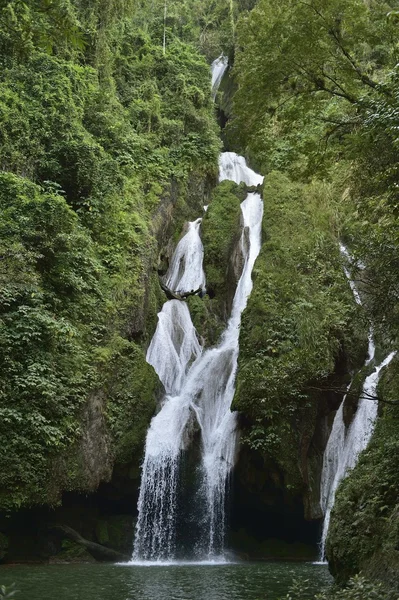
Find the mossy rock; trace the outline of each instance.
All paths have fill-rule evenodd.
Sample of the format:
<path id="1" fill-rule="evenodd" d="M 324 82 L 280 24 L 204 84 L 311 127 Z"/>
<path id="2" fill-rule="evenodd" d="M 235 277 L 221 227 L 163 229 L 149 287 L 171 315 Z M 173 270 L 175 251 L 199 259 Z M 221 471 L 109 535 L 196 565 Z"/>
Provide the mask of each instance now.
<path id="1" fill-rule="evenodd" d="M 78 562 L 82 562 L 95 563 L 95 560 L 84 547 L 77 543 L 73 541 L 69 540 L 63 540 L 62 545 L 62 550 L 55 556 L 50 559 L 50 563 L 64 562 L 71 563 Z"/>
<path id="2" fill-rule="evenodd" d="M 231 263 L 231 259 L 237 247 L 241 234 L 241 210 L 240 205 L 246 194 L 245 185 L 238 186 L 232 181 L 223 181 L 215 188 L 208 210 L 203 219 L 202 226 L 202 239 L 204 247 L 204 268 L 206 276 L 206 284 L 208 295 L 212 300 L 211 309 L 221 320 L 226 321 L 229 315 L 237 281 L 240 275 Z"/>

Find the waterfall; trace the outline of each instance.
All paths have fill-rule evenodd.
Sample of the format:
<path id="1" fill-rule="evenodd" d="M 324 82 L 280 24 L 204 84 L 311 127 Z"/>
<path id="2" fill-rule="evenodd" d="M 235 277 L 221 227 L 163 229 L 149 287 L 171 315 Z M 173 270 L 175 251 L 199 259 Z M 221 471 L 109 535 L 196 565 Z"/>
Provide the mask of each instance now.
<path id="1" fill-rule="evenodd" d="M 200 218 L 195 221 L 189 223 L 187 233 L 179 242 L 173 255 L 169 269 L 165 277 L 165 284 L 173 291 L 185 292 L 205 287 L 205 276 L 202 265 L 203 263 L 203 247 L 199 232 L 202 219 Z"/>
<path id="2" fill-rule="evenodd" d="M 199 386 L 194 390 L 193 407 L 201 430 L 203 487 L 206 505 L 205 542 L 206 553 L 211 556 L 223 551 L 225 527 L 225 502 L 226 484 L 234 462 L 236 447 L 236 415 L 230 411 L 235 389 L 235 380 L 239 347 L 239 330 L 242 313 L 246 306 L 248 298 L 252 290 L 252 270 L 261 246 L 261 227 L 263 212 L 263 204 L 259 194 L 250 193 L 241 205 L 243 224 L 243 230 L 240 243 L 244 256 L 244 266 L 234 297 L 231 315 L 226 329 L 218 346 L 207 351 L 195 367 Z M 242 180 L 251 181 L 250 185 L 255 185 L 263 181 L 263 177 L 259 176 L 247 167 L 243 158 L 233 153 L 223 153 L 220 160 L 220 180 L 226 179 L 226 165 L 240 161 L 244 175 Z M 248 231 L 249 242 L 245 239 Z"/>
<path id="3" fill-rule="evenodd" d="M 230 409 L 234 394 L 239 346 L 239 331 L 241 316 L 252 288 L 252 270 L 261 246 L 261 226 L 264 206 L 259 194 L 251 192 L 241 204 L 243 230 L 240 242 L 244 265 L 236 290 L 229 321 L 218 345 L 205 351 L 199 343 L 187 305 L 183 301 L 173 300 L 166 302 L 158 316 L 158 325 L 147 353 L 147 360 L 154 368 L 165 389 L 165 395 L 158 413 L 152 420 L 146 438 L 133 556 L 133 561 L 170 561 L 177 557 L 176 538 L 178 514 L 179 475 L 182 451 L 190 446 L 192 431 L 199 430 L 201 441 L 198 491 L 192 503 L 201 505 L 195 516 L 200 515 L 200 539 L 192 541 L 193 552 L 208 560 L 223 556 L 224 545 L 226 492 L 230 473 L 235 461 L 237 435 L 236 430 L 236 416 Z M 206 288 L 203 267 L 203 249 L 200 233 L 201 218 L 188 224 L 188 230 L 177 245 L 164 282 L 172 290 L 182 292 Z M 229 152 L 221 154 L 219 164 L 219 181 L 229 179 L 237 183 L 244 182 L 251 187 L 263 183 L 263 177 L 248 168 L 244 158 Z M 228 63 L 222 55 L 212 63 L 212 94 L 214 98 Z"/>
<path id="4" fill-rule="evenodd" d="M 194 420 L 201 433 L 200 489 L 196 500 L 202 503 L 201 539 L 195 542 L 198 551 L 209 559 L 223 553 L 224 544 L 226 489 L 236 453 L 236 416 L 230 409 L 234 394 L 238 354 L 239 328 L 242 314 L 252 289 L 252 270 L 261 246 L 261 228 L 263 205 L 260 194 L 250 193 L 241 205 L 243 226 L 241 245 L 244 256 L 243 270 L 236 289 L 230 319 L 217 347 L 202 351 L 186 303 L 176 300 L 166 302 L 158 316 L 158 325 L 147 353 L 147 361 L 152 364 L 164 386 L 166 394 L 159 412 L 152 420 L 147 435 L 138 508 L 138 513 L 133 560 L 172 560 L 176 555 L 177 500 L 181 451 L 189 445 L 191 425 Z M 175 282 L 184 291 L 183 283 L 195 289 L 205 284 L 202 266 L 203 249 L 199 237 L 198 220 L 189 224 L 188 231 L 176 248 L 167 277 L 168 284 Z M 220 180 L 228 178 L 255 186 L 264 179 L 247 167 L 243 158 L 233 153 L 223 153 L 220 159 Z"/>
<path id="5" fill-rule="evenodd" d="M 346 430 L 343 415 L 343 411 L 347 395 L 345 395 L 335 416 L 329 439 L 324 453 L 321 480 L 320 504 L 324 514 L 323 528 L 320 546 L 320 561 L 325 561 L 325 545 L 330 522 L 331 511 L 334 504 L 336 491 L 341 480 L 347 476 L 349 471 L 356 466 L 360 454 L 367 446 L 373 433 L 379 404 L 375 398 L 381 370 L 388 365 L 396 353 L 392 352 L 385 359 L 365 380 L 362 389 L 356 412 L 348 429 Z M 361 304 L 361 298 L 348 268 L 344 265 L 344 271 L 353 293 L 356 303 Z M 372 327 L 369 333 L 368 356 L 364 365 L 368 365 L 374 360 L 375 348 Z M 345 246 L 340 243 L 340 252 L 348 262 L 351 258 Z M 351 386 L 352 381 L 348 386 L 347 394 Z"/>
<path id="6" fill-rule="evenodd" d="M 190 407 L 189 398 L 184 392 L 186 378 L 191 366 L 198 360 L 202 353 L 186 302 L 171 300 L 164 304 L 159 314 L 157 327 L 147 352 L 146 359 L 154 368 L 165 389 L 166 394 L 159 412 L 152 420 L 147 434 L 138 506 L 138 518 L 136 526 L 133 560 L 159 560 L 171 558 L 175 551 L 176 512 L 180 453 L 185 447 L 186 428 L 190 418 Z M 172 258 L 168 281 L 177 282 L 183 292 L 182 281 L 194 289 L 201 287 L 205 282 L 202 265 L 203 247 L 199 237 L 198 220 L 189 224 L 188 231 L 179 243 Z"/>
<path id="7" fill-rule="evenodd" d="M 211 87 L 213 100 L 215 100 L 217 92 L 223 77 L 228 65 L 228 58 L 222 55 L 217 58 L 217 59 L 213 61 L 211 68 L 212 76 Z"/>

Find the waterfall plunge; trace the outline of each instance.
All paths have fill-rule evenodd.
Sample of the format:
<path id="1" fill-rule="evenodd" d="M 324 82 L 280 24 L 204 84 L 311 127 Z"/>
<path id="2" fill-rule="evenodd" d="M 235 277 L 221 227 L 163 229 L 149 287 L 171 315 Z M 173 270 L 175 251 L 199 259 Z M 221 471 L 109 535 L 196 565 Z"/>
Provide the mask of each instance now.
<path id="1" fill-rule="evenodd" d="M 153 365 L 165 388 L 166 394 L 160 411 L 152 420 L 147 436 L 138 508 L 138 515 L 133 560 L 161 561 L 173 559 L 176 555 L 176 521 L 180 455 L 190 440 L 190 424 L 194 420 L 200 428 L 201 442 L 200 488 L 197 500 L 202 503 L 202 539 L 195 542 L 202 557 L 212 558 L 223 552 L 225 525 L 225 497 L 228 478 L 234 463 L 236 447 L 236 419 L 230 408 L 233 397 L 238 354 L 239 329 L 241 316 L 252 288 L 251 274 L 260 246 L 263 205 L 259 194 L 250 193 L 241 205 L 243 224 L 241 247 L 244 254 L 244 267 L 236 289 L 230 320 L 218 346 L 203 352 L 198 342 L 186 303 L 175 300 L 165 303 L 159 315 L 158 325 L 147 354 L 147 361 Z M 189 224 L 188 231 L 176 248 L 167 277 L 167 284 L 184 291 L 185 284 L 191 289 L 197 289 L 205 284 L 202 266 L 203 249 L 199 237 L 199 220 Z M 220 180 L 231 179 L 237 182 L 244 181 L 249 185 L 258 185 L 264 179 L 246 166 L 245 160 L 234 153 L 223 153 L 220 159 Z"/>
<path id="2" fill-rule="evenodd" d="M 260 195 L 252 192 L 241 204 L 243 227 L 240 245 L 244 260 L 243 270 L 236 290 L 229 322 L 218 346 L 204 352 L 200 345 L 186 304 L 176 300 L 166 302 L 158 316 L 158 325 L 147 353 L 147 361 L 152 364 L 164 386 L 166 394 L 159 412 L 152 420 L 147 435 L 139 499 L 133 561 L 171 561 L 176 555 L 176 527 L 180 456 L 190 440 L 190 423 L 196 421 L 201 433 L 200 489 L 197 498 L 202 504 L 201 539 L 195 543 L 203 557 L 212 558 L 223 552 L 225 528 L 225 496 L 229 475 L 234 463 L 236 447 L 236 419 L 230 408 L 233 398 L 238 355 L 239 328 L 242 314 L 252 289 L 252 270 L 260 249 L 263 206 Z M 201 218 L 189 224 L 188 230 L 177 246 L 165 279 L 166 286 L 181 292 L 205 287 L 205 277 L 202 266 L 203 248 L 199 233 Z M 261 183 L 264 179 L 246 166 L 245 159 L 233 153 L 223 153 L 220 158 L 220 181 L 227 179 L 253 186 Z M 212 95 L 214 99 L 228 62 L 222 55 L 212 63 Z"/>
<path id="3" fill-rule="evenodd" d="M 325 547 L 330 521 L 331 511 L 334 504 L 336 491 L 341 480 L 347 476 L 349 471 L 356 466 L 360 454 L 367 446 L 373 433 L 378 409 L 378 403 L 375 397 L 380 376 L 381 370 L 390 363 L 396 352 L 392 352 L 385 359 L 364 381 L 362 392 L 355 415 L 347 431 L 346 429 L 343 416 L 343 410 L 347 394 L 345 395 L 335 416 L 330 436 L 324 453 L 321 480 L 320 504 L 324 514 L 323 528 L 320 546 L 320 561 L 325 561 Z M 361 298 L 348 268 L 344 265 L 344 271 L 353 293 L 356 303 L 361 304 Z M 368 355 L 365 365 L 370 364 L 374 360 L 375 348 L 372 329 L 370 329 L 369 336 Z M 340 251 L 344 258 L 349 262 L 351 258 L 345 246 L 340 243 Z M 348 386 L 347 393 L 351 386 L 352 381 Z"/>

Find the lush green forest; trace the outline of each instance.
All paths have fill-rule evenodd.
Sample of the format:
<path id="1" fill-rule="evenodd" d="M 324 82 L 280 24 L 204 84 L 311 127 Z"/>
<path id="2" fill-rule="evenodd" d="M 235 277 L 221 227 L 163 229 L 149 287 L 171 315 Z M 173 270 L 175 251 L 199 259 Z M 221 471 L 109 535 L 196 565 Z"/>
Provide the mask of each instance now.
<path id="1" fill-rule="evenodd" d="M 232 147 L 243 149 L 260 171 L 267 174 L 265 189 L 264 246 L 255 272 L 255 288 L 244 317 L 236 407 L 249 415 L 245 442 L 262 453 L 265 465 L 277 461 L 288 485 L 301 486 L 302 463 L 291 453 L 292 443 L 300 450 L 321 399 L 308 388 L 331 389 L 331 365 L 344 351 L 348 372 L 359 366 L 366 317 L 372 324 L 382 355 L 385 348 L 396 347 L 398 336 L 398 225 L 397 120 L 398 110 L 397 61 L 399 25 L 397 3 L 348 1 L 274 2 L 259 0 L 253 10 L 241 18 L 236 29 L 236 49 L 233 73 L 236 91 L 232 99 L 231 117 L 225 134 Z M 340 488 L 333 513 L 327 552 L 332 570 L 342 581 L 360 570 L 397 586 L 398 418 L 397 360 L 392 363 L 379 388 L 380 417 L 372 444 Z M 337 237 L 349 245 L 355 263 L 353 275 L 361 291 L 366 311 L 356 312 L 345 303 L 345 286 L 339 277 Z"/>
<path id="2" fill-rule="evenodd" d="M 171 4 L 167 32 L 167 50 L 164 54 L 161 2 L 140 6 L 112 0 L 97 3 L 40 1 L 1 3 L 0 57 L 1 61 L 1 182 L 1 376 L 1 506 L 9 508 L 32 502 L 56 502 L 61 489 L 96 487 L 103 476 L 107 477 L 114 459 L 127 459 L 142 440 L 154 406 L 155 375 L 145 362 L 141 342 L 151 333 L 158 304 L 158 285 L 153 267 L 157 260 L 160 232 L 168 223 L 160 222 L 159 206 L 179 203 L 181 221 L 186 203 L 193 199 L 194 176 L 214 178 L 219 144 L 209 91 L 209 66 L 192 41 L 198 39 L 197 29 L 179 3 Z M 82 430 L 85 412 L 99 409 L 98 434 L 106 440 L 98 445 L 98 469 L 86 474 Z M 126 417 L 133 412 L 136 416 L 133 432 Z M 86 408 L 88 394 L 95 409 Z"/>
<path id="3" fill-rule="evenodd" d="M 239 367 L 233 408 L 239 412 L 242 451 L 236 468 L 239 484 L 257 498 L 255 518 L 262 519 L 262 510 L 283 521 L 300 506 L 299 522 L 320 521 L 319 491 L 322 460 L 334 414 L 350 379 L 358 372 L 351 409 L 355 413 L 362 382 L 372 367 L 364 367 L 370 326 L 375 334 L 378 362 L 399 343 L 399 45 L 399 4 L 394 0 L 193 0 L 0 0 L 0 512 L 0 559 L 7 555 L 8 541 L 2 525 L 19 510 L 62 506 L 64 493 L 94 494 L 107 481 L 119 489 L 138 476 L 146 430 L 162 392 L 157 376 L 144 357 L 164 298 L 159 282 L 186 221 L 196 218 L 209 202 L 201 227 L 208 295 L 187 298 L 192 319 L 206 346 L 216 344 L 228 318 L 241 267 L 236 248 L 241 235 L 240 204 L 248 190 L 227 181 L 217 184 L 218 154 L 223 149 L 239 152 L 266 178 L 261 190 L 264 202 L 263 245 L 253 273 L 254 287 L 241 325 Z M 379 415 L 373 440 L 337 493 L 327 545 L 327 555 L 334 577 L 350 586 L 318 597 L 387 600 L 399 584 L 399 470 L 399 360 L 395 358 L 383 375 L 378 389 Z M 230 60 L 214 106 L 210 91 L 210 63 L 223 52 Z M 353 258 L 351 274 L 361 294 L 363 305 L 356 304 L 344 272 L 338 241 L 345 241 Z M 305 584 L 298 583 L 286 598 L 310 598 Z"/>

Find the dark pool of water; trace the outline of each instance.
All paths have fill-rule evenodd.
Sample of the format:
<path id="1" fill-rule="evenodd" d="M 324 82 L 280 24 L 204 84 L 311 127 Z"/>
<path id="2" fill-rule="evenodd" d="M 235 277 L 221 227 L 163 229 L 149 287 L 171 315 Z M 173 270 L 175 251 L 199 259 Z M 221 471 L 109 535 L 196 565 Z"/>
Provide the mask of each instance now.
<path id="1" fill-rule="evenodd" d="M 293 579 L 301 577 L 309 580 L 314 592 L 329 584 L 331 579 L 325 566 L 306 563 L 297 564 L 289 563 L 238 563 L 240 564 L 151 566 L 87 565 L 81 564 L 37 566 L 18 565 L 0 566 L 0 585 L 9 585 L 14 581 L 19 592 L 14 600 L 277 600 L 285 596 Z"/>

